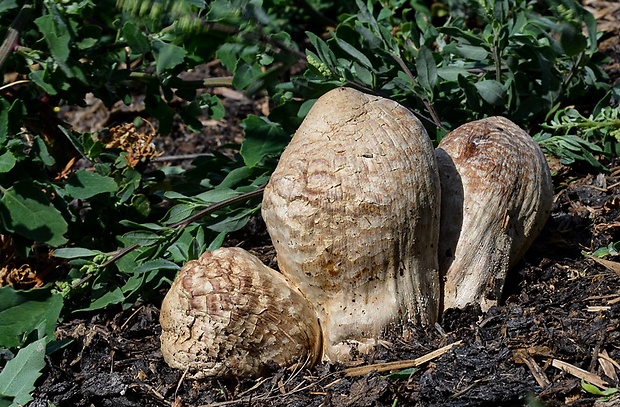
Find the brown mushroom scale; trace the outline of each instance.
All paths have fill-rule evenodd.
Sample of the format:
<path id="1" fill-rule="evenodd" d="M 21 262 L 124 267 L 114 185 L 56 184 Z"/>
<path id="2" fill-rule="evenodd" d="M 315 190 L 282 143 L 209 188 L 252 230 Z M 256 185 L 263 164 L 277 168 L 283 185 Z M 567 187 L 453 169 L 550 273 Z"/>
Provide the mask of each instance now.
<path id="1" fill-rule="evenodd" d="M 507 271 L 525 251 L 548 217 L 551 195 L 550 173 L 541 152 L 529 136 L 505 118 L 493 118 L 463 126 L 445 137 L 436 153 L 420 121 L 406 108 L 393 101 L 346 88 L 334 89 L 318 99 L 284 152 L 264 192 L 262 214 L 276 250 L 281 275 L 242 249 L 219 249 L 183 266 L 162 305 L 162 354 L 171 367 L 187 368 L 194 377 L 259 376 L 271 366 L 322 360 L 346 361 L 352 347 L 366 353 L 389 332 L 409 322 L 424 325 L 436 322 L 440 305 L 461 307 L 470 302 L 493 304 Z M 446 278 L 445 287 L 440 287 L 440 274 Z"/>

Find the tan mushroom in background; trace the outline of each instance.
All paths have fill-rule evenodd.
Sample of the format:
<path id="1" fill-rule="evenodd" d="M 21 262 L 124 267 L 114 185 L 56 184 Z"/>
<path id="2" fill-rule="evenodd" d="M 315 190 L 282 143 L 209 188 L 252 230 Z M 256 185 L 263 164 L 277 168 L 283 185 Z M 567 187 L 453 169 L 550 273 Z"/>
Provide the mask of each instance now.
<path id="1" fill-rule="evenodd" d="M 442 187 L 442 201 L 441 234 L 439 250 L 439 262 L 441 274 L 445 277 L 443 308 L 463 307 L 470 303 L 480 304 L 484 311 L 496 304 L 502 292 L 507 272 L 522 257 L 544 225 L 551 210 L 553 190 L 549 168 L 544 156 L 537 144 L 528 134 L 505 117 L 492 117 L 465 124 L 451 132 L 442 139 L 436 151 Z"/>
<path id="2" fill-rule="evenodd" d="M 286 149 L 264 192 L 262 213 L 277 254 L 279 268 L 306 297 L 317 311 L 323 335 L 323 359 L 333 361 L 347 360 L 352 344 L 363 352 L 368 350 L 390 330 L 408 320 L 420 324 L 431 324 L 438 318 L 439 288 L 437 253 L 439 231 L 440 185 L 432 144 L 420 121 L 406 108 L 393 101 L 347 88 L 339 88 L 329 92 L 318 99 Z"/>
<path id="3" fill-rule="evenodd" d="M 188 369 L 190 376 L 194 378 L 244 376 L 256 376 L 270 371 L 271 364 L 286 366 L 299 362 L 311 365 L 320 357 L 321 335 L 316 315 L 303 296 L 278 272 L 266 266 L 255 256 L 240 248 L 222 248 L 217 250 L 205 252 L 198 260 L 188 262 L 179 272 L 162 305 L 160 319 L 162 328 L 161 347 L 164 359 L 170 366 L 184 370 Z"/>

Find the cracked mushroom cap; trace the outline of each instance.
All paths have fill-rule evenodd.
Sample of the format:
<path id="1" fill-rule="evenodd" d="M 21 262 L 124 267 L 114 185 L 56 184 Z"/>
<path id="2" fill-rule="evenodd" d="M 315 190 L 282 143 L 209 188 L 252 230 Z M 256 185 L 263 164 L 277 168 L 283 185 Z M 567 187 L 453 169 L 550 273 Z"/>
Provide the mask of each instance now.
<path id="1" fill-rule="evenodd" d="M 496 304 L 502 292 L 507 272 L 524 254 L 543 227 L 550 213 L 553 196 L 553 188 L 549 167 L 543 154 L 536 142 L 524 131 L 508 119 L 501 117 L 491 117 L 462 125 L 444 137 L 436 150 L 442 189 L 442 210 L 439 255 L 440 273 L 445 276 L 444 297 L 444 308 L 463 307 L 470 303 L 479 303 L 484 311 Z"/>
<path id="2" fill-rule="evenodd" d="M 274 364 L 284 366 L 299 362 L 314 363 L 320 353 L 321 333 L 316 314 L 301 294 L 278 272 L 266 266 L 255 256 L 240 248 L 221 248 L 214 251 L 207 251 L 197 260 L 188 262 L 179 272 L 162 304 L 160 319 L 162 329 L 161 346 L 163 357 L 170 366 L 184 370 L 188 368 L 191 376 L 197 378 L 243 376 L 257 376 L 266 372 Z"/>
<path id="3" fill-rule="evenodd" d="M 317 311 L 323 334 L 323 359 L 332 361 L 347 360 L 351 344 L 357 344 L 360 351 L 367 351 L 390 329 L 408 321 L 424 324 L 436 321 L 439 304 L 439 282 L 437 260 L 439 230 L 440 186 L 433 146 L 422 124 L 408 109 L 391 100 L 365 94 L 350 88 L 338 88 L 327 93 L 317 100 L 284 152 L 264 192 L 262 214 L 277 253 L 279 268 L 304 294 Z"/>

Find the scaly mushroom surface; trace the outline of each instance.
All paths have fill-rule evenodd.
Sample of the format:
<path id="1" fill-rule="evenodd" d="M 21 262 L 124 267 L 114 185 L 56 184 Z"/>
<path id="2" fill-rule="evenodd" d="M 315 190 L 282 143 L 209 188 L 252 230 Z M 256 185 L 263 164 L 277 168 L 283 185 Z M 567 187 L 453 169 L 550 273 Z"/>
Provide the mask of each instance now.
<path id="1" fill-rule="evenodd" d="M 470 303 L 480 304 L 483 310 L 495 305 L 502 292 L 507 272 L 522 257 L 544 225 L 550 213 L 553 195 L 553 190 L 549 167 L 542 152 L 534 140 L 524 131 L 508 119 L 501 117 L 492 117 L 465 124 L 451 132 L 442 139 L 436 151 L 442 188 L 441 229 L 439 252 L 440 274 L 445 277 L 443 302 L 444 308 L 463 307 Z"/>
<path id="2" fill-rule="evenodd" d="M 439 286 L 437 256 L 439 231 L 440 187 L 437 166 L 431 141 L 419 120 L 406 108 L 393 101 L 347 88 L 338 88 L 327 93 L 317 100 L 284 152 L 264 192 L 262 213 L 277 254 L 279 268 L 306 297 L 318 313 L 323 335 L 323 356 L 325 360 L 338 361 L 348 357 L 351 344 L 355 343 L 364 352 L 382 338 L 386 330 L 408 320 L 421 324 L 431 324 L 437 319 L 439 304 Z"/>
<path id="3" fill-rule="evenodd" d="M 161 307 L 160 322 L 162 327 L 161 346 L 163 357 L 170 366 L 185 370 L 194 378 L 244 376 L 257 376 L 269 370 L 271 364 L 286 366 L 298 362 L 312 364 L 320 357 L 321 335 L 316 314 L 303 296 L 278 272 L 266 266 L 255 256 L 240 248 L 221 248 L 214 251 L 207 251 L 197 260 L 189 261 L 179 272 Z"/>

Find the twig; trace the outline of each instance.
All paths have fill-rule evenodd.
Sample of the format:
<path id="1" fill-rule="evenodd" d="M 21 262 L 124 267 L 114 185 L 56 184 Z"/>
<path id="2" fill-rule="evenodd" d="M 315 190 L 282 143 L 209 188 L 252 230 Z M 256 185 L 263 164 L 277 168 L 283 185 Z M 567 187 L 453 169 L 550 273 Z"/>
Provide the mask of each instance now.
<path id="1" fill-rule="evenodd" d="M 20 84 L 30 83 L 30 80 L 17 80 L 17 81 L 9 83 L 5 85 L 0 87 L 0 91 L 7 89 L 10 87 Z"/>
<path id="2" fill-rule="evenodd" d="M 356 367 L 345 369 L 344 371 L 347 376 L 360 376 L 365 375 L 373 371 L 382 372 L 386 371 L 407 369 L 407 368 L 419 366 L 444 354 L 453 347 L 462 344 L 461 340 L 458 341 L 440 348 L 425 355 L 415 359 L 392 362 L 375 364 Z"/>
<path id="3" fill-rule="evenodd" d="M 216 407 L 227 406 L 237 404 L 244 404 L 251 405 L 251 401 L 267 401 L 272 400 L 276 398 L 293 394 L 306 390 L 312 387 L 318 385 L 322 381 L 334 375 L 333 373 L 321 378 L 317 381 L 301 387 L 297 387 L 284 395 L 266 396 L 254 398 L 250 397 L 227 401 L 214 403 L 211 404 L 201 405 L 198 407 Z"/>
<path id="4" fill-rule="evenodd" d="M 413 85 L 417 82 L 415 77 L 402 58 L 398 55 L 394 53 L 389 53 L 392 57 L 402 69 Z M 436 111 L 433 106 L 427 99 L 421 98 L 424 105 L 430 114 L 432 118 L 435 125 L 441 129 L 446 130 L 441 121 Z"/>
<path id="5" fill-rule="evenodd" d="M 523 363 L 527 366 L 540 387 L 545 388 L 551 384 L 551 383 L 539 365 L 535 361 L 531 355 L 524 349 L 518 349 L 513 352 L 513 359 L 518 363 Z"/>
<path id="6" fill-rule="evenodd" d="M 587 382 L 595 385 L 603 389 L 607 389 L 609 384 L 598 376 L 591 373 L 583 369 L 577 367 L 566 362 L 556 359 L 552 360 L 552 366 L 557 368 L 571 375 L 583 380 Z"/>

